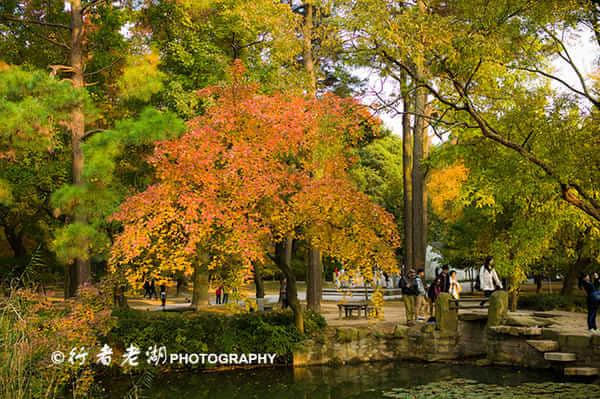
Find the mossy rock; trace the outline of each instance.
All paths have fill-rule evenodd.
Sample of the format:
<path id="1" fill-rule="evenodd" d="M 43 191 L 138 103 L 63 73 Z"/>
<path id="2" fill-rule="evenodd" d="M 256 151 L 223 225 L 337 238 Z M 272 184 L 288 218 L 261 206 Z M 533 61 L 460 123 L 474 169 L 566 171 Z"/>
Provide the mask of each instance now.
<path id="1" fill-rule="evenodd" d="M 527 315 L 517 315 L 508 313 L 502 323 L 504 325 L 526 327 L 546 327 L 555 324 L 555 320 L 535 317 Z"/>
<path id="2" fill-rule="evenodd" d="M 359 339 L 360 337 L 360 333 L 358 329 L 349 327 L 350 328 L 337 328 L 335 338 L 337 342 L 342 343 L 348 343 Z"/>
<path id="3" fill-rule="evenodd" d="M 507 316 L 508 308 L 508 293 L 505 291 L 495 291 L 491 296 L 489 300 L 488 319 L 487 326 L 488 328 L 494 326 L 500 325 Z"/>
<path id="4" fill-rule="evenodd" d="M 405 325 L 399 324 L 397 325 L 396 325 L 393 332 L 393 336 L 396 338 L 407 338 L 410 327 L 409 327 Z"/>

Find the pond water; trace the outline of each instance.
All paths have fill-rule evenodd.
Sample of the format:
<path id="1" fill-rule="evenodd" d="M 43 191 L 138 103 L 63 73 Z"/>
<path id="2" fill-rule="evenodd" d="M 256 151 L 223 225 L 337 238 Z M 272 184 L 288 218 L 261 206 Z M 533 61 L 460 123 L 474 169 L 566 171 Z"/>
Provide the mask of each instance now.
<path id="1" fill-rule="evenodd" d="M 284 398 L 288 399 L 363 398 L 506 398 L 560 398 L 577 399 L 600 398 L 600 386 L 593 382 L 561 381 L 560 375 L 549 371 L 533 371 L 494 367 L 480 367 L 452 364 L 428 364 L 403 362 L 399 363 L 378 363 L 329 367 L 291 368 L 284 367 L 166 375 L 155 377 L 151 388 L 143 393 L 145 397 L 155 399 L 179 398 L 190 399 L 269 399 Z M 123 397 L 115 392 L 112 398 Z"/>

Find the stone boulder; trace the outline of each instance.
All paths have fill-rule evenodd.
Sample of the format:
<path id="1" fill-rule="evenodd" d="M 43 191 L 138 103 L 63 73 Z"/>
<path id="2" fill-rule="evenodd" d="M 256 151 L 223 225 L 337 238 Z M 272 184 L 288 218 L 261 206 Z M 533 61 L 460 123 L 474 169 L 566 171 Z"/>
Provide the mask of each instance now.
<path id="1" fill-rule="evenodd" d="M 505 291 L 495 291 L 491 296 L 489 300 L 488 319 L 487 326 L 488 328 L 502 324 L 503 321 L 506 317 L 508 310 L 508 293 Z"/>
<path id="2" fill-rule="evenodd" d="M 455 306 L 451 306 L 451 296 L 447 293 L 441 293 L 437 299 L 435 304 L 436 308 L 436 323 L 437 329 L 441 331 L 443 334 L 448 335 L 456 334 L 458 327 L 458 310 Z"/>
<path id="3" fill-rule="evenodd" d="M 509 312 L 502 322 L 503 325 L 515 326 L 526 327 L 546 327 L 555 324 L 555 321 L 551 319 L 535 317 L 529 315 L 523 314 L 510 314 Z"/>

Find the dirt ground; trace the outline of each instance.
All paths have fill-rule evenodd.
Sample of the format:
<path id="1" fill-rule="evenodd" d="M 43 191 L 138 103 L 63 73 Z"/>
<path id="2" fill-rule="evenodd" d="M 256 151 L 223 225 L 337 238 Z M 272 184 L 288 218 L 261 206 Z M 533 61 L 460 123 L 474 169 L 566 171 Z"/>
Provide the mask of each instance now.
<path id="1" fill-rule="evenodd" d="M 383 308 L 383 319 L 377 319 L 353 318 L 353 319 L 340 318 L 337 305 L 338 301 L 323 301 L 321 307 L 321 313 L 325 318 L 329 326 L 338 327 L 368 327 L 384 332 L 391 332 L 396 324 L 406 324 L 406 319 L 404 306 L 402 300 L 385 301 Z M 582 313 L 562 311 L 551 311 L 552 317 L 557 323 L 552 327 L 562 331 L 587 334 L 586 321 L 586 314 Z M 129 305 L 134 308 L 142 310 L 160 310 L 160 301 L 143 299 L 139 297 L 128 298 Z M 178 297 L 174 297 L 174 293 L 168 297 L 167 306 L 172 307 L 186 307 L 191 297 L 191 293 L 186 291 Z M 278 282 L 266 282 L 266 296 L 274 296 L 278 294 Z M 230 310 L 223 306 L 214 305 L 206 307 L 206 310 L 222 313 L 226 313 Z M 241 291 L 248 296 L 253 296 L 253 286 L 247 286 Z M 518 313 L 531 314 L 537 312 L 519 309 Z M 305 289 L 304 283 L 299 283 L 299 292 L 303 293 Z M 461 310 L 461 312 L 487 312 L 484 310 Z M 211 289 L 211 302 L 214 302 L 214 293 Z M 528 287 L 525 291 L 533 291 L 536 287 Z M 558 287 L 552 287 L 555 293 Z"/>

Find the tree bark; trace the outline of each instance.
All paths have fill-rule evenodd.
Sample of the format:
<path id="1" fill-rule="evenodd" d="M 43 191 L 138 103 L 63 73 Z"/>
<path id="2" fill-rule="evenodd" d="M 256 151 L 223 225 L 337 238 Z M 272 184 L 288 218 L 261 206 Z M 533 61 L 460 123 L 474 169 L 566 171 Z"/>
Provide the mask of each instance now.
<path id="1" fill-rule="evenodd" d="M 115 307 L 124 309 L 128 308 L 128 305 L 125 293 L 126 292 L 126 288 L 124 285 L 121 285 L 113 287 L 113 303 Z"/>
<path id="2" fill-rule="evenodd" d="M 71 80 L 74 87 L 83 90 L 85 86 L 84 79 L 84 58 L 83 53 L 84 29 L 83 12 L 81 0 L 70 0 L 71 12 L 71 43 L 70 60 L 72 71 L 72 75 Z M 82 178 L 84 162 L 82 146 L 82 140 L 85 133 L 85 119 L 82 105 L 78 105 L 72 110 L 70 123 L 71 133 L 72 157 L 72 177 L 74 185 L 79 186 L 83 184 Z M 91 271 L 89 259 L 76 258 L 74 264 L 75 270 L 73 273 L 69 273 L 71 277 L 68 283 L 70 287 L 64 291 L 72 297 L 79 287 L 87 285 L 91 283 Z M 76 214 L 74 217 L 75 222 L 86 222 L 85 218 L 80 214 Z"/>
<path id="3" fill-rule="evenodd" d="M 402 88 L 403 108 L 404 113 L 402 116 L 402 136 L 403 152 L 402 156 L 403 168 L 403 201 L 404 253 L 403 260 L 405 270 L 413 268 L 413 221 L 412 198 L 412 172 L 413 164 L 412 160 L 413 144 L 413 139 L 410 114 L 411 110 L 411 100 L 408 91 L 408 76 L 403 76 Z"/>
<path id="4" fill-rule="evenodd" d="M 311 246 L 308 252 L 308 264 L 309 262 L 307 281 L 307 308 L 315 312 L 320 312 L 320 305 L 322 297 L 322 280 L 323 268 L 321 252 L 317 249 Z"/>
<path id="5" fill-rule="evenodd" d="M 13 252 L 15 258 L 22 258 L 26 257 L 27 253 L 24 243 L 23 236 L 24 235 L 22 231 L 18 231 L 11 226 L 4 225 L 4 231 L 5 235 L 10 247 Z"/>
<path id="6" fill-rule="evenodd" d="M 425 264 L 426 244 L 426 210 L 425 170 L 422 163 L 424 159 L 427 140 L 427 128 L 424 116 L 425 112 L 427 96 L 423 88 L 418 88 L 416 92 L 415 107 L 415 122 L 413 136 L 413 146 L 412 195 L 413 249 L 413 268 L 424 268 Z"/>
<path id="7" fill-rule="evenodd" d="M 413 136 L 413 158 L 412 181 L 413 237 L 413 268 L 425 268 L 427 221 L 427 215 L 425 183 L 425 170 L 422 163 L 426 153 L 427 141 L 427 124 L 425 118 L 427 103 L 427 89 L 419 84 L 423 78 L 424 74 L 423 58 L 418 53 L 415 62 L 415 75 L 417 84 L 415 90 L 415 118 Z M 418 0 L 417 5 L 421 13 L 425 13 L 425 4 L 422 0 Z"/>
<path id="8" fill-rule="evenodd" d="M 322 283 L 322 254 L 318 249 L 309 244 L 307 282 L 307 302 L 308 308 L 316 312 L 320 312 L 320 307 Z M 308 94 L 315 98 L 317 91 L 317 85 L 312 44 L 313 28 L 314 6 L 309 3 L 304 3 L 305 12 L 303 22 L 303 57 L 304 67 L 309 79 Z"/>
<path id="9" fill-rule="evenodd" d="M 209 305 L 209 274 L 206 266 L 208 263 L 208 255 L 201 255 L 198 260 L 198 262 L 194 267 L 193 281 L 192 306 L 197 312 L 203 304 Z"/>
<path id="10" fill-rule="evenodd" d="M 575 252 L 577 255 L 577 260 L 572 264 L 570 264 L 561 289 L 561 295 L 569 296 L 574 294 L 577 286 L 578 278 L 579 273 L 583 270 L 589 261 L 589 259 L 583 256 L 582 252 L 585 245 L 585 238 L 589 233 L 591 228 L 589 226 L 584 232 L 580 233 L 575 245 Z"/>
<path id="11" fill-rule="evenodd" d="M 192 307 L 197 311 L 204 304 L 208 305 L 209 296 L 208 287 L 209 289 L 208 276 L 208 272 L 205 270 L 204 265 L 197 265 L 194 271 L 194 279 L 192 301 Z"/>
<path id="12" fill-rule="evenodd" d="M 314 62 L 312 44 L 313 17 L 314 11 L 314 7 L 309 3 L 304 4 L 305 12 L 303 23 L 303 56 L 304 66 L 309 79 L 309 92 L 308 94 L 314 97 L 316 95 L 317 87 L 316 76 L 314 66 Z"/>
<path id="13" fill-rule="evenodd" d="M 256 297 L 257 299 L 264 298 L 265 294 L 264 283 L 262 275 L 262 265 L 256 264 L 254 266 L 254 277 L 256 292 Z"/>
<path id="14" fill-rule="evenodd" d="M 304 323 L 302 307 L 298 297 L 296 279 L 290 264 L 291 255 L 292 239 L 288 238 L 285 240 L 275 244 L 275 260 L 277 265 L 286 277 L 287 283 L 287 300 L 289 305 L 293 312 L 294 316 L 295 325 L 300 333 L 304 333 Z"/>

